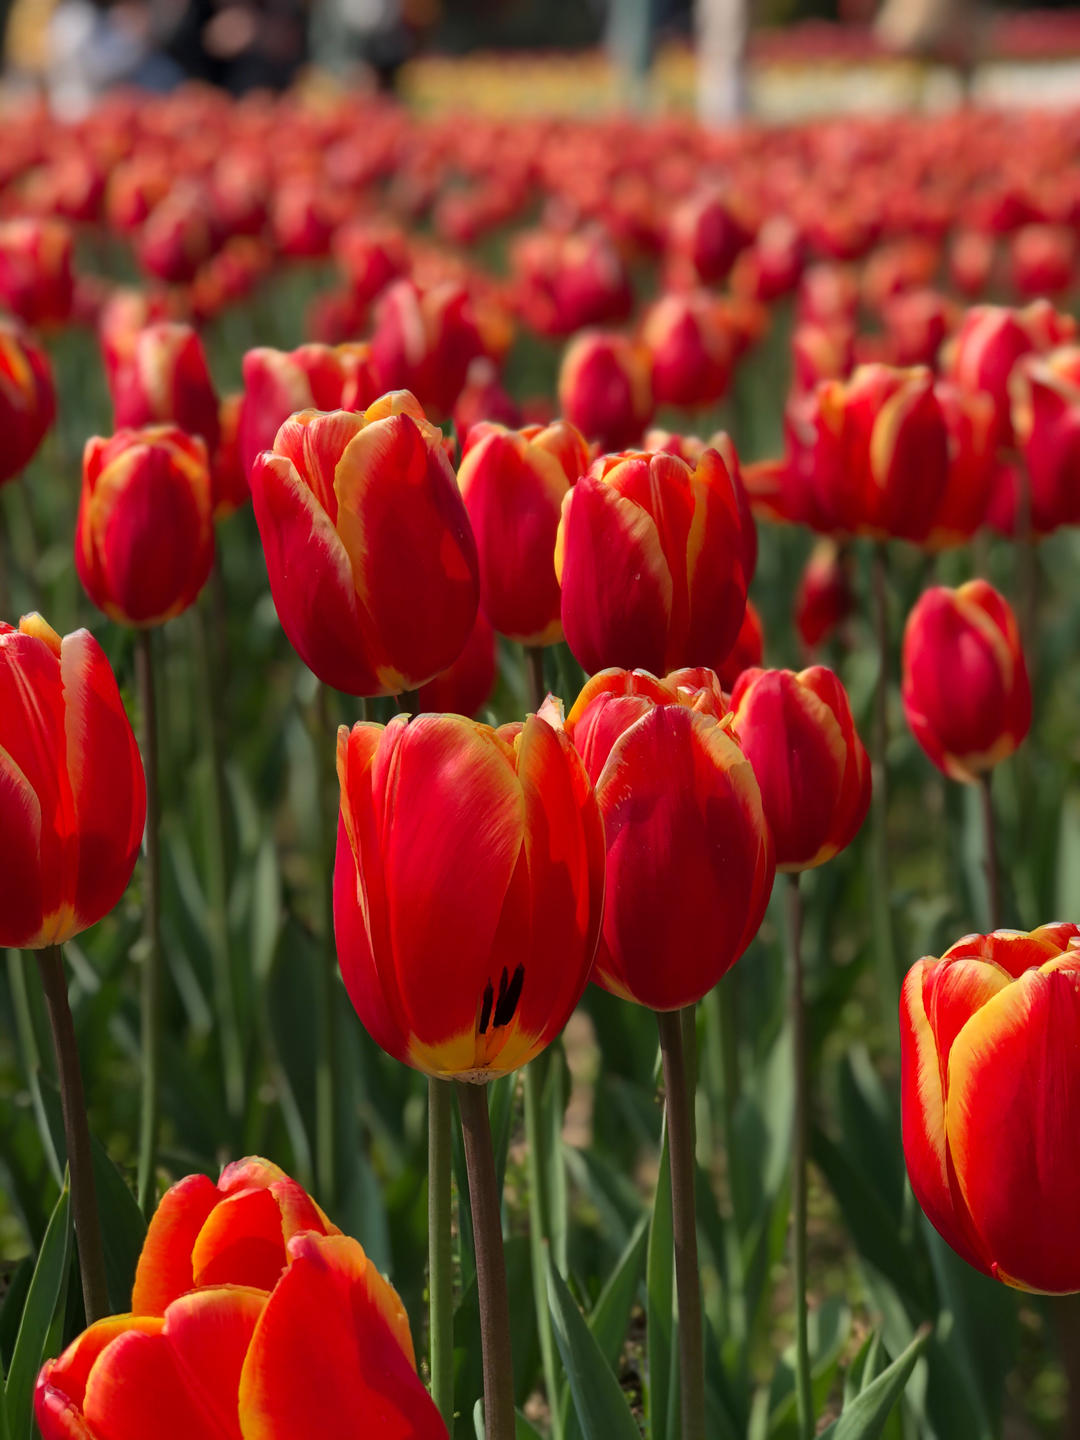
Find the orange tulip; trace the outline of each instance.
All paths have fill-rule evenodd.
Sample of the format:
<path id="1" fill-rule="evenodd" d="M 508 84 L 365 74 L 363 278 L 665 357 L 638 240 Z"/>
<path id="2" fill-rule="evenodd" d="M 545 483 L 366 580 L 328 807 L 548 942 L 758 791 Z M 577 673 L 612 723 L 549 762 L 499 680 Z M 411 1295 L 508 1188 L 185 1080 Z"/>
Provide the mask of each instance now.
<path id="1" fill-rule="evenodd" d="M 431 1075 L 478 1081 L 494 1079 L 527 1063 L 559 1034 L 580 997 L 592 968 L 603 898 L 603 834 L 597 806 L 582 762 L 562 732 L 536 716 L 501 732 L 455 715 L 423 715 L 409 723 L 400 715 L 387 726 L 359 724 L 338 734 L 341 805 L 335 877 L 335 931 L 343 978 L 361 1021 L 386 1052 Z"/>
<path id="2" fill-rule="evenodd" d="M 302 411 L 282 424 L 273 450 L 261 453 L 251 471 L 251 488 L 275 605 L 284 630 L 303 661 L 323 682 L 355 695 L 395 694 L 421 685 L 449 667 L 463 650 L 476 619 L 479 584 L 475 543 L 441 436 L 408 391 L 386 395 L 363 413 Z"/>
<path id="3" fill-rule="evenodd" d="M 94 437 L 88 441 L 84 452 L 82 488 L 75 540 L 76 569 L 89 596 L 100 609 L 120 623 L 141 627 L 159 625 L 183 612 L 196 600 L 210 572 L 214 553 L 211 485 L 205 442 L 169 425 L 120 431 L 110 438 Z"/>
<path id="4" fill-rule="evenodd" d="M 951 1247 L 977 1269 L 1020 1289 L 1056 1293 L 1080 1291 L 1080 1241 L 1076 1228 L 1080 1183 L 1072 1139 L 1080 1125 L 1080 1082 L 1075 1061 L 1080 1039 L 1080 925 L 1053 923 L 1026 934 L 1010 931 L 964 937 L 941 957 L 920 959 L 907 974 L 900 1003 L 903 1146 L 913 1190 L 928 1218 Z"/>
<path id="5" fill-rule="evenodd" d="M 84 629 L 61 639 L 38 614 L 23 617 L 17 630 L 0 622 L 0 945 L 18 949 L 59 945 L 96 923 L 117 904 L 133 872 L 145 822 L 146 794 L 141 760 L 110 665 L 94 638 Z"/>

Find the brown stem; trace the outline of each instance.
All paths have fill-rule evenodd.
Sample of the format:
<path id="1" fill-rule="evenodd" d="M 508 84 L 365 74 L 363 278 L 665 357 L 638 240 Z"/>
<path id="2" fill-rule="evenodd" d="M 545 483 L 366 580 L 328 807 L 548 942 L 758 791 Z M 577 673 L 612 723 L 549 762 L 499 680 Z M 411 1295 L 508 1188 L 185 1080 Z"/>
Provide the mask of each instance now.
<path id="1" fill-rule="evenodd" d="M 488 1440 L 514 1440 L 516 1424 L 515 1418 L 509 1308 L 499 1195 L 496 1175 L 486 1087 L 458 1081 L 456 1085 L 468 1175 L 474 1239 L 480 1315 L 484 1390 L 485 1434 Z"/>
<path id="2" fill-rule="evenodd" d="M 793 1122 L 792 1245 L 795 1300 L 797 1421 L 800 1440 L 810 1440 L 814 1432 L 813 1396 L 808 1331 L 807 1287 L 808 1145 L 808 1072 L 806 1022 L 801 946 L 802 926 L 802 906 L 798 872 L 787 876 L 788 947 L 792 981 L 791 1004 L 795 1076 L 795 1101 Z"/>
<path id="3" fill-rule="evenodd" d="M 530 645 L 525 647 L 528 677 L 529 704 L 534 712 L 539 711 L 548 693 L 544 673 L 544 651 L 542 647 Z"/>
<path id="4" fill-rule="evenodd" d="M 692 1117 L 693 1096 L 688 1084 L 681 1013 L 677 1011 L 657 1013 L 663 1062 L 672 1195 L 672 1209 L 679 1320 L 679 1355 L 683 1421 L 682 1440 L 705 1440 L 705 1398 L 703 1322 L 697 1239 L 694 1188 L 695 1162 Z"/>
<path id="5" fill-rule="evenodd" d="M 888 698 L 891 667 L 888 601 L 888 552 L 884 541 L 874 545 L 872 569 L 875 628 L 879 661 L 872 742 L 872 839 L 873 883 L 872 892 L 875 938 L 875 955 L 878 967 L 881 1000 L 887 1015 L 890 1035 L 895 1029 L 895 1009 L 899 994 L 892 920 L 889 865 L 887 749 L 888 745 Z"/>
<path id="6" fill-rule="evenodd" d="M 1002 921 L 999 865 L 997 847 L 996 829 L 992 796 L 992 771 L 987 771 L 980 777 L 979 786 L 982 810 L 985 845 L 984 859 L 987 881 L 990 930 L 999 930 Z"/>
<path id="7" fill-rule="evenodd" d="M 160 1119 L 161 1023 L 163 975 L 160 904 L 161 886 L 160 832 L 161 807 L 158 731 L 152 631 L 144 628 L 136 636 L 136 670 L 142 720 L 142 746 L 147 795 L 143 966 L 141 992 L 142 1094 L 138 1175 L 138 1198 L 145 1217 L 149 1219 L 155 1209 L 157 1148 Z"/>
<path id="8" fill-rule="evenodd" d="M 37 951 L 37 962 L 51 1027 L 56 1058 L 71 1190 L 71 1198 L 86 1320 L 89 1325 L 109 1314 L 108 1290 L 93 1167 L 90 1134 L 76 1039 L 61 951 L 57 945 Z"/>

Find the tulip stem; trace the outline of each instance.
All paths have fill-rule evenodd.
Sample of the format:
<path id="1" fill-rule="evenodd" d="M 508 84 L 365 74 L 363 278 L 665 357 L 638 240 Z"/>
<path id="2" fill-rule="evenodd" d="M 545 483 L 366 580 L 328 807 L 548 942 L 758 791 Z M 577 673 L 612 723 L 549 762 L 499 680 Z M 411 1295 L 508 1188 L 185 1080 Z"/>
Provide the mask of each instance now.
<path id="1" fill-rule="evenodd" d="M 1065 1423 L 1061 1433 L 1065 1440 L 1076 1440 L 1080 1435 L 1080 1294 L 1066 1294 L 1048 1297 L 1056 1326 L 1067 1390 Z"/>
<path id="2" fill-rule="evenodd" d="M 899 995 L 890 896 L 888 838 L 888 777 L 887 773 L 888 723 L 888 697 L 890 673 L 890 648 L 888 598 L 888 552 L 884 541 L 874 545 L 872 566 L 875 626 L 879 663 L 879 672 L 876 685 L 872 756 L 873 818 L 872 848 L 873 860 L 873 904 L 876 938 L 875 946 L 882 990 L 881 999 L 887 1013 L 890 1033 L 895 1029 L 895 1010 Z"/>
<path id="3" fill-rule="evenodd" d="M 514 1440 L 516 1425 L 515 1417 L 509 1307 L 501 1221 L 500 1199 L 495 1168 L 486 1086 L 456 1082 L 470 1192 L 480 1315 L 484 1388 L 485 1440 Z"/>
<path id="4" fill-rule="evenodd" d="M 529 645 L 525 647 L 528 675 L 529 702 L 534 713 L 539 711 L 548 693 L 544 673 L 544 651 L 542 646 Z"/>
<path id="5" fill-rule="evenodd" d="M 802 907 L 798 872 L 787 876 L 787 935 L 792 988 L 791 1006 L 794 1058 L 794 1083 L 792 1219 L 793 1274 L 795 1297 L 796 1359 L 795 1373 L 798 1431 L 800 1440 L 810 1440 L 814 1433 L 814 1413 L 808 1333 L 807 1285 L 808 1117 L 808 1069 L 806 1023 L 801 947 Z"/>
<path id="6" fill-rule="evenodd" d="M 988 771 L 980 776 L 979 783 L 985 842 L 985 855 L 984 860 L 986 872 L 990 930 L 1000 929 L 1002 918 L 1000 884 L 1000 871 L 998 858 L 996 829 L 992 793 L 992 772 Z"/>
<path id="7" fill-rule="evenodd" d="M 542 1112 L 542 1086 L 545 1067 L 541 1063 L 543 1055 L 524 1067 L 522 1074 L 527 1152 L 529 1233 L 535 1304 L 545 1387 L 550 1417 L 550 1440 L 561 1440 L 564 1433 L 563 1415 L 559 1391 L 559 1371 L 550 1308 L 547 1302 L 546 1257 L 551 1240 L 549 1160 L 561 1165 L 563 1156 L 553 1154 L 549 1147 L 549 1138 L 543 1133 Z"/>
<path id="8" fill-rule="evenodd" d="M 334 778 L 331 763 L 334 729 L 331 719 L 327 686 L 320 682 L 317 689 L 313 727 L 317 775 L 317 810 L 321 845 L 319 885 L 321 902 L 324 955 L 318 967 L 317 1003 L 318 1047 L 315 1078 L 316 1128 L 315 1167 L 321 1203 L 331 1207 L 337 1200 L 337 1141 L 335 1107 L 337 1052 L 335 1017 L 336 983 L 336 956 L 333 899 L 334 860 L 336 837 L 336 807 L 333 796 Z"/>
<path id="9" fill-rule="evenodd" d="M 451 1150 L 452 1094 L 450 1083 L 430 1076 L 428 1082 L 428 1207 L 429 1287 L 429 1362 L 432 1397 L 448 1428 L 453 1428 L 453 1335 Z"/>
<path id="10" fill-rule="evenodd" d="M 71 1189 L 71 1197 L 86 1322 L 88 1326 L 110 1313 L 104 1254 L 93 1168 L 90 1133 L 76 1038 L 60 946 L 50 946 L 37 952 L 37 961 L 54 1043 Z"/>
<path id="11" fill-rule="evenodd" d="M 142 745 L 147 797 L 146 826 L 146 861 L 144 895 L 144 948 L 141 993 L 142 1089 L 138 1175 L 138 1202 L 148 1220 L 155 1207 L 157 1145 L 160 1119 L 161 1021 L 163 977 L 160 905 L 161 881 L 160 844 L 161 802 L 159 776 L 159 754 L 152 630 L 140 629 L 136 637 L 136 670 L 142 722 Z"/>
<path id="12" fill-rule="evenodd" d="M 682 1406 L 682 1440 L 705 1440 L 705 1393 L 703 1321 L 695 1211 L 695 1163 L 692 1114 L 693 1094 L 688 1082 L 682 1014 L 676 1011 L 657 1013 L 664 1076 L 672 1197 L 672 1209 L 679 1321 L 679 1353 Z"/>

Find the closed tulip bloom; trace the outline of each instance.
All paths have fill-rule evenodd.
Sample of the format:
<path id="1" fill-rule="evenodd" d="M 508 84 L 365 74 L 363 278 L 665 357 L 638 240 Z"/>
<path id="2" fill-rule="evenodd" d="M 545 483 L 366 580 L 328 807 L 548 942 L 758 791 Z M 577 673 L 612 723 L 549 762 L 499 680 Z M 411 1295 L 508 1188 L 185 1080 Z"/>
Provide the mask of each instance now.
<path id="1" fill-rule="evenodd" d="M 152 1434 L 156 1440 L 183 1440 L 212 1434 L 224 1440 L 292 1440 L 303 1434 L 333 1435 L 348 1440 L 385 1436 L 411 1440 L 447 1440 L 446 1427 L 419 1377 L 406 1313 L 399 1298 L 354 1239 L 286 1223 L 279 1274 L 267 1285 L 230 1281 L 198 1285 L 168 1302 L 161 1313 L 118 1315 L 92 1325 L 39 1374 L 35 1395 L 35 1417 L 44 1440 L 127 1440 Z M 267 1244 L 257 1224 L 249 1237 L 254 1251 Z"/>
<path id="2" fill-rule="evenodd" d="M 602 910 L 604 846 L 599 812 L 584 767 L 563 731 L 534 716 L 501 732 L 456 715 L 423 715 L 409 723 L 399 715 L 387 727 L 363 723 L 339 732 L 338 752 L 341 804 L 335 877 L 335 929 L 342 974 L 358 1015 L 373 1038 L 392 1056 L 432 1075 L 484 1082 L 525 1065 L 561 1032 L 590 975 Z"/>
<path id="3" fill-rule="evenodd" d="M 649 309 L 642 322 L 641 339 L 651 354 L 653 392 L 657 403 L 690 408 L 713 404 L 724 395 L 730 382 L 734 361 L 733 337 L 722 307 L 707 292 L 665 295 Z"/>
<path id="4" fill-rule="evenodd" d="M 211 570 L 214 552 L 212 491 L 205 442 L 170 425 L 120 431 L 110 438 L 92 437 L 85 446 L 82 487 L 75 539 L 75 567 L 90 598 L 109 617 L 121 623 L 141 627 L 159 625 L 183 612 L 196 600 Z"/>
<path id="5" fill-rule="evenodd" d="M 907 721 L 918 743 L 934 764 L 951 778 L 970 783 L 1010 755 L 1025 738 L 1031 723 L 1031 692 L 1016 619 L 1006 599 L 984 580 L 972 580 L 955 590 L 937 586 L 925 592 L 911 611 L 905 628 L 902 661 L 902 700 Z"/>
<path id="6" fill-rule="evenodd" d="M 1080 925 L 1052 923 L 1027 934 L 1011 931 L 965 937 L 939 958 L 920 959 L 906 975 L 900 1005 L 903 1144 L 913 1191 L 930 1221 L 953 1249 L 978 1270 L 1019 1289 L 1062 1294 L 1080 1290 L 1080 1236 L 1075 1225 L 1080 1191 L 1073 1140 L 1080 1125 L 1080 1079 L 1075 1060 L 1080 1035 Z"/>
<path id="7" fill-rule="evenodd" d="M 490 700 L 497 680 L 497 653 L 495 633 L 482 608 L 478 610 L 473 629 L 461 653 L 452 665 L 421 687 L 418 693 L 419 709 L 423 712 L 448 712 L 469 716 L 475 716 Z"/>
<path id="8" fill-rule="evenodd" d="M 1011 282 L 1016 293 L 1024 298 L 1061 296 L 1074 286 L 1077 272 L 1077 249 L 1075 236 L 1071 227 L 1066 225 L 1030 224 L 1017 231 L 1010 241 L 1009 263 Z"/>
<path id="9" fill-rule="evenodd" d="M 856 731 L 845 689 L 835 674 L 825 667 L 815 666 L 802 671 L 747 669 L 736 683 L 731 699 L 738 742 L 753 766 L 774 843 L 777 869 L 783 872 L 803 871 L 823 864 L 849 845 L 866 817 L 872 793 L 869 757 Z"/>
<path id="10" fill-rule="evenodd" d="M 726 278 L 739 254 L 753 242 L 754 230 L 740 200 L 715 189 L 704 188 L 680 203 L 672 213 L 667 239 L 668 261 L 676 279 L 705 284 L 718 284 Z"/>
<path id="11" fill-rule="evenodd" d="M 773 847 L 754 771 L 730 731 L 730 721 L 716 716 L 719 687 L 703 686 L 701 673 L 689 672 L 661 681 L 652 676 L 613 671 L 592 677 L 568 715 L 565 729 L 586 760 L 603 820 L 607 854 L 604 917 L 593 979 L 611 992 L 657 1011 L 675 1010 L 698 1002 L 739 958 L 760 926 L 774 879 Z"/>
<path id="12" fill-rule="evenodd" d="M 823 538 L 815 544 L 802 573 L 796 595 L 794 611 L 795 626 L 806 651 L 812 652 L 833 634 L 854 611 L 855 599 L 850 576 L 850 563 L 834 540 Z"/>
<path id="13" fill-rule="evenodd" d="M 251 490 L 275 605 L 285 633 L 305 664 L 325 683 L 354 695 L 395 694 L 418 687 L 453 664 L 465 646 L 476 617 L 479 586 L 476 546 L 441 436 L 408 391 L 384 396 L 363 413 L 302 411 L 282 424 L 273 449 L 260 455 L 251 471 Z"/>
<path id="14" fill-rule="evenodd" d="M 243 361 L 244 396 L 239 419 L 239 444 L 240 460 L 246 477 L 258 453 L 272 448 L 280 426 L 294 413 L 310 409 L 326 411 L 355 407 L 345 405 L 343 395 L 348 375 L 348 358 L 343 349 L 319 344 L 305 344 L 290 352 L 263 347 L 248 350 Z"/>
<path id="15" fill-rule="evenodd" d="M 561 640 L 560 591 L 553 558 L 564 496 L 589 465 L 589 450 L 580 432 L 566 422 L 557 421 L 548 427 L 532 426 L 516 431 L 491 423 L 474 426 L 458 471 L 458 482 L 469 516 L 479 553 L 481 606 L 498 632 L 527 645 L 548 645 Z"/>
<path id="16" fill-rule="evenodd" d="M 614 665 L 645 668 L 659 674 L 684 665 L 720 666 L 735 643 L 743 620 L 747 587 L 745 542 L 737 492 L 731 474 L 719 451 L 708 449 L 693 467 L 670 453 L 631 453 L 601 457 L 565 496 L 555 552 L 555 568 L 562 590 L 561 610 L 564 633 L 576 658 L 589 673 Z"/>
<path id="17" fill-rule="evenodd" d="M 133 872 L 145 823 L 145 785 L 140 755 L 109 663 L 94 638 L 83 629 L 62 639 L 37 615 L 24 616 L 17 630 L 0 622 L 0 946 L 34 949 L 61 944 L 99 921 L 117 904 Z"/>
<path id="18" fill-rule="evenodd" d="M 126 356 L 112 352 L 106 371 L 117 428 L 136 428 L 153 424 L 172 424 L 191 435 L 201 436 L 212 455 L 220 441 L 218 399 L 210 376 L 201 339 L 191 325 L 162 322 L 145 327 L 130 337 L 130 348 Z"/>
<path id="19" fill-rule="evenodd" d="M 222 519 L 243 506 L 250 498 L 247 474 L 241 462 L 239 444 L 239 430 L 243 401 L 243 394 L 238 392 L 223 397 L 219 406 L 218 445 L 212 457 L 211 468 L 214 520 Z"/>
<path id="20" fill-rule="evenodd" d="M 1080 347 L 1072 346 L 1055 350 L 1044 358 L 1022 360 L 1014 371 L 1012 412 L 1016 437 L 1026 467 L 1029 489 L 1031 529 L 1037 534 L 1046 534 L 1063 525 L 1080 525 Z"/>
<path id="21" fill-rule="evenodd" d="M 741 674 L 745 671 L 761 665 L 764 651 L 764 629 L 760 614 L 748 598 L 741 628 L 733 647 L 717 672 L 719 681 L 723 688 L 730 691 Z"/>
<path id="22" fill-rule="evenodd" d="M 45 352 L 17 321 L 0 319 L 0 428 L 4 436 L 0 450 L 0 484 L 20 474 L 34 454 L 55 418 L 56 400 L 51 368 Z"/>
<path id="23" fill-rule="evenodd" d="M 35 327 L 64 324 L 70 317 L 74 298 L 73 245 L 71 230 L 62 221 L 27 218 L 17 218 L 0 222 L 0 302 L 18 318 Z"/>
<path id="24" fill-rule="evenodd" d="M 654 412 L 655 404 L 652 390 L 650 357 L 644 347 L 622 335 L 586 331 L 573 340 L 564 354 L 559 374 L 558 391 L 561 411 L 589 440 L 597 442 L 603 451 L 615 451 L 638 443 Z"/>

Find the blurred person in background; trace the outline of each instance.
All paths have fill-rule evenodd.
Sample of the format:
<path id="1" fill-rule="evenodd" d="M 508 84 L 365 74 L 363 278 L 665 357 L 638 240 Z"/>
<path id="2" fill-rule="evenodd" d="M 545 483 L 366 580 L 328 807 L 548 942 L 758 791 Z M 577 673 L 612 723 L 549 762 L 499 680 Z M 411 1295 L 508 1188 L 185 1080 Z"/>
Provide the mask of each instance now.
<path id="1" fill-rule="evenodd" d="M 186 78 L 202 80 L 239 95 L 258 88 L 285 90 L 307 59 L 308 0 L 151 0 L 154 39 L 161 51 L 175 63 Z"/>

